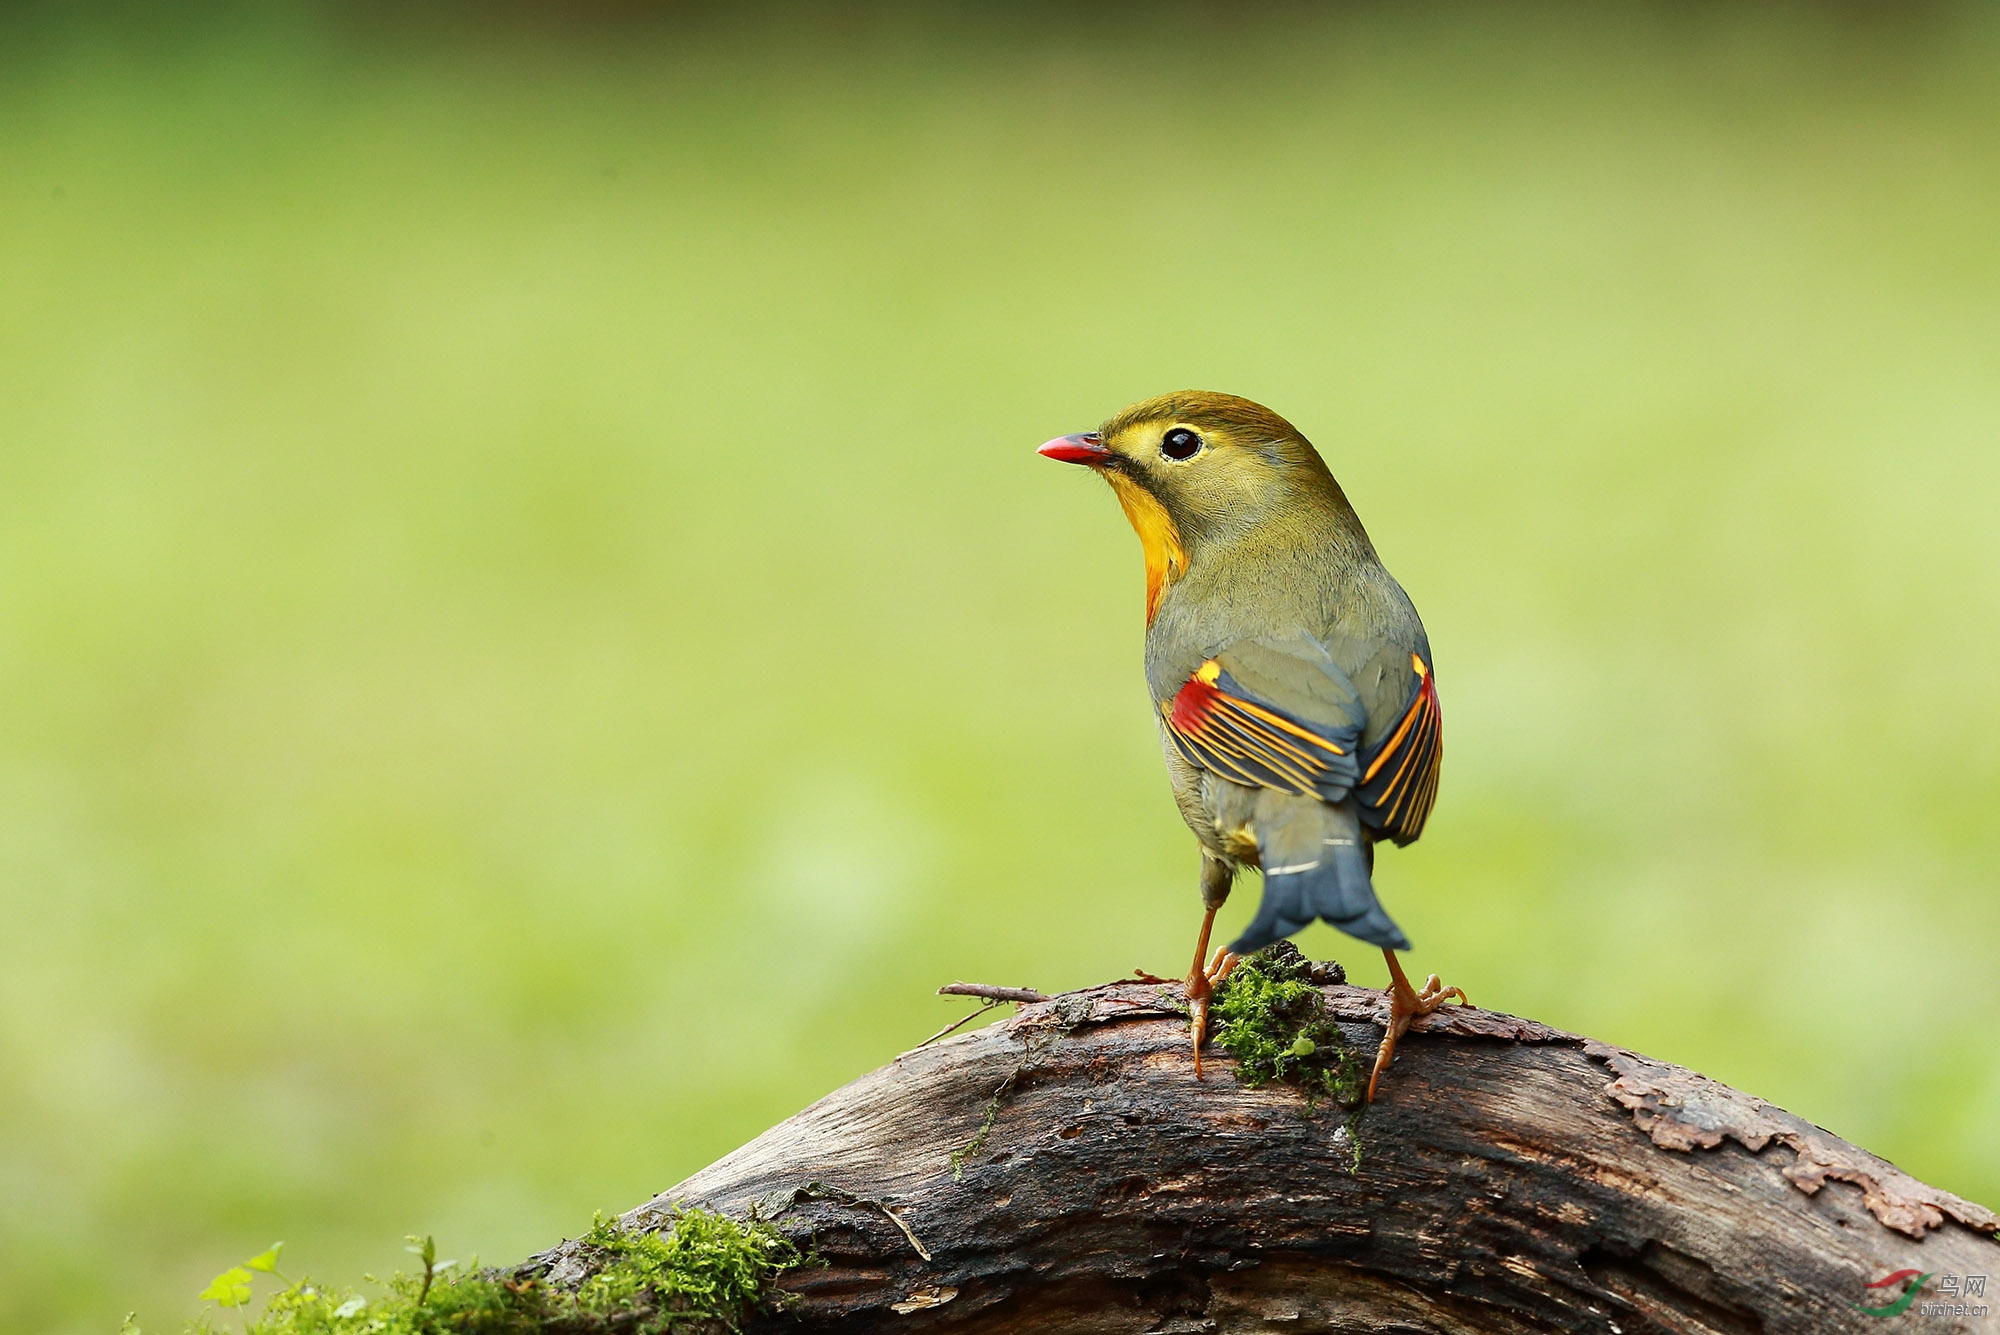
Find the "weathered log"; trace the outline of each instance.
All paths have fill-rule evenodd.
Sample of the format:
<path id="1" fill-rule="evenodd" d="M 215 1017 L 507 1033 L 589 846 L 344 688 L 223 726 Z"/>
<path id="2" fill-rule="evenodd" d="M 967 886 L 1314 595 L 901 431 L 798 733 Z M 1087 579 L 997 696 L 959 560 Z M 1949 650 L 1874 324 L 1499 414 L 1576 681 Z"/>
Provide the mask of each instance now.
<path id="1" fill-rule="evenodd" d="M 1454 1006 L 1416 1024 L 1374 1105 L 1357 1119 L 1281 1085 L 1243 1088 L 1219 1052 L 1197 1084 L 1175 989 L 1121 982 L 1028 1005 L 1010 1021 L 912 1052 L 842 1088 L 624 1217 L 630 1226 L 659 1226 L 679 1204 L 763 1216 L 818 1256 L 782 1280 L 789 1299 L 770 1327 L 864 1331 L 1800 1332 L 1884 1329 L 1855 1304 L 1886 1304 L 1898 1290 L 1865 1287 L 1898 1270 L 1987 1277 L 2000 1302 L 2000 1219 L 1794 1116 L 1689 1071 L 1506 1015 Z M 1371 1053 L 1386 1009 L 1381 992 L 1331 985 L 1321 989 L 1348 1039 Z M 1975 1297 L 1962 1315 L 1910 1312 L 1923 1331 L 2000 1330 Z M 577 1278 L 582 1255 L 566 1244 L 532 1263 L 558 1283 Z"/>

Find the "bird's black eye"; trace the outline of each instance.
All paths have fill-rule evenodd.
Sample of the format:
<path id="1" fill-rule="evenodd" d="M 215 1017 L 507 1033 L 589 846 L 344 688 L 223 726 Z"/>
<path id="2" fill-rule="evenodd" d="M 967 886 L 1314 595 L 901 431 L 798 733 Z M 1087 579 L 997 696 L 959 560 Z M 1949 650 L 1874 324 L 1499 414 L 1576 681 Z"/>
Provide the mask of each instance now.
<path id="1" fill-rule="evenodd" d="M 1202 439 L 1196 432 L 1184 427 L 1176 427 L 1166 433 L 1162 439 L 1161 450 L 1166 457 L 1179 461 L 1189 459 L 1202 448 Z"/>

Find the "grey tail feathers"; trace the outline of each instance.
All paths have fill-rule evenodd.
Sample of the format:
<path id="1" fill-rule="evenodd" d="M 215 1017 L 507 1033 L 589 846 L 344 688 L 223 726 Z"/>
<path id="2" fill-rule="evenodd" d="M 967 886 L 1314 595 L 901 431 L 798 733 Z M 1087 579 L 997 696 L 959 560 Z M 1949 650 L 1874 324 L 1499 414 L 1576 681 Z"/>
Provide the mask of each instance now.
<path id="1" fill-rule="evenodd" d="M 1273 811 L 1274 804 L 1260 803 L 1256 826 L 1264 872 L 1262 899 L 1256 917 L 1229 949 L 1243 955 L 1298 932 L 1317 917 L 1356 938 L 1385 949 L 1408 950 L 1411 943 L 1378 902 L 1371 880 L 1372 852 L 1349 800 L 1336 807 L 1308 799 L 1294 799 Z"/>

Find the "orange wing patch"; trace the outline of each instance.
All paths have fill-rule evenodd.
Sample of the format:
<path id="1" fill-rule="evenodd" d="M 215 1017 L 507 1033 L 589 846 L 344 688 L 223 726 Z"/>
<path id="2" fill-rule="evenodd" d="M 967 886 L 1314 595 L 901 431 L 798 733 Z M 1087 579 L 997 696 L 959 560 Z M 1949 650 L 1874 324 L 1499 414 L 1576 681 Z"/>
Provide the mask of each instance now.
<path id="1" fill-rule="evenodd" d="M 1356 776 L 1352 729 L 1328 729 L 1307 723 L 1250 696 L 1214 658 L 1204 662 L 1162 710 L 1170 736 L 1191 764 L 1236 782 L 1338 802 L 1352 789 Z"/>
<path id="2" fill-rule="evenodd" d="M 1433 674 L 1420 657 L 1412 652 L 1412 666 L 1420 681 L 1416 695 L 1399 724 L 1369 757 L 1357 790 L 1365 822 L 1401 845 L 1414 841 L 1420 834 L 1435 803 L 1441 765 L 1441 713 Z"/>

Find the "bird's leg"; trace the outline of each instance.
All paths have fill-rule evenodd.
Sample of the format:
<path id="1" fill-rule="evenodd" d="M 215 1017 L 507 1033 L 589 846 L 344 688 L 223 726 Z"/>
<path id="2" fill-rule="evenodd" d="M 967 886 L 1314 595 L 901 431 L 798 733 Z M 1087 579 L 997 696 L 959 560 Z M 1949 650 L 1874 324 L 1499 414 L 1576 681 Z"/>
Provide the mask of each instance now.
<path id="1" fill-rule="evenodd" d="M 1244 957 L 1229 951 L 1225 948 L 1218 947 L 1214 956 L 1205 969 L 1198 969 L 1211 988 L 1220 986 L 1241 962 Z M 1141 968 L 1135 968 L 1132 981 L 1148 984 L 1167 984 L 1178 980 L 1160 977 Z M 1199 953 L 1205 943 L 1205 939 L 1197 947 Z M 1201 958 L 1197 953 L 1197 962 Z"/>
<path id="2" fill-rule="evenodd" d="M 1216 909 L 1208 909 L 1202 916 L 1202 934 L 1194 939 L 1194 964 L 1189 970 L 1185 987 L 1188 998 L 1188 1016 L 1194 1028 L 1194 1079 L 1202 1078 L 1202 1039 L 1208 1036 L 1208 1003 L 1222 983 L 1242 960 L 1242 955 L 1233 955 L 1224 947 L 1216 947 L 1216 957 L 1208 960 L 1208 934 L 1216 922 Z"/>
<path id="3" fill-rule="evenodd" d="M 1462 1006 L 1471 1004 L 1462 989 L 1444 986 L 1436 974 L 1429 975 L 1421 993 L 1413 988 L 1403 971 L 1395 951 L 1384 949 L 1391 977 L 1389 1018 L 1367 1090 L 1367 1101 L 1372 1103 L 1380 1079 L 1391 1063 L 1397 1043 L 1415 1017 L 1432 1013 L 1455 998 Z"/>
<path id="4" fill-rule="evenodd" d="M 1210 999 L 1215 988 L 1205 965 L 1216 907 L 1206 908 L 1197 940 L 1192 965 L 1184 986 L 1185 996 L 1190 1008 L 1195 1074 L 1197 1081 L 1202 1077 L 1201 1049 L 1205 1034 Z M 1227 952 L 1222 950 L 1217 957 L 1218 963 Z"/>

